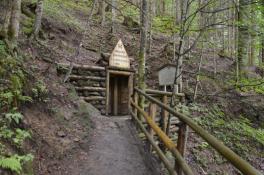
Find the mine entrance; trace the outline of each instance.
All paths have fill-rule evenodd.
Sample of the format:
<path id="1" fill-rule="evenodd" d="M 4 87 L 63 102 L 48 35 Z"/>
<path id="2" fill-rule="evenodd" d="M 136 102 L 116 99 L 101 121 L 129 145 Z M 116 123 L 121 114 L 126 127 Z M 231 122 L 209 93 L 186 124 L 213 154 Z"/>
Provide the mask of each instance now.
<path id="1" fill-rule="evenodd" d="M 109 114 L 112 115 L 116 116 L 119 115 L 127 115 L 129 112 L 128 108 L 129 104 L 129 76 L 121 75 L 117 75 L 113 74 L 113 75 L 110 74 L 109 93 Z"/>

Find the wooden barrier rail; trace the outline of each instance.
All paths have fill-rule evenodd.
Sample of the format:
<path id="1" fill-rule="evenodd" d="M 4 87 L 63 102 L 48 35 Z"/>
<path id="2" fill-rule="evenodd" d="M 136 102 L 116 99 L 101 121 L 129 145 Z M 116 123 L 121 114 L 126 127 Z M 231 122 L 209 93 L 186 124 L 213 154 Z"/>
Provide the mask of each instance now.
<path id="1" fill-rule="evenodd" d="M 246 175 L 261 175 L 261 173 L 240 157 L 212 135 L 198 125 L 188 116 L 176 111 L 163 103 L 147 94 L 141 90 L 137 88 L 135 88 L 134 100 L 135 101 L 131 100 L 131 106 L 135 108 L 131 113 L 137 123 L 139 124 L 141 129 L 143 130 L 141 121 L 138 118 L 137 113 L 142 114 L 145 119 L 152 130 L 159 136 L 160 140 L 164 143 L 165 147 L 171 151 L 175 157 L 176 167 L 179 167 L 176 170 L 178 174 L 181 174 L 181 169 L 186 175 L 193 174 L 189 166 L 187 165 L 178 149 L 176 149 L 179 145 L 174 144 L 162 130 L 148 114 L 144 110 L 139 107 L 137 103 L 139 94 L 143 96 L 152 103 L 157 105 L 171 114 L 179 118 L 179 120 L 192 129 L 196 133 L 201 137 L 218 152 L 224 157 L 239 170 Z M 172 166 L 167 166 L 163 160 L 163 162 L 168 170 L 169 170 L 170 174 L 175 174 L 169 168 Z M 148 140 L 152 140 L 148 137 L 147 135 Z M 159 153 L 157 154 L 161 157 Z M 152 141 L 151 142 L 152 145 Z"/>
<path id="2" fill-rule="evenodd" d="M 147 113 L 132 101 L 131 102 L 132 106 L 134 106 L 143 116 L 149 125 L 155 132 L 161 140 L 165 145 L 171 152 L 175 157 L 175 161 L 176 161 L 178 165 L 180 165 L 182 169 L 185 173 L 185 174 L 189 175 L 193 175 L 193 173 L 191 169 L 187 164 L 179 152 L 176 148 L 176 144 L 167 136 L 165 132 L 162 131 L 159 127 L 151 118 Z M 136 115 L 132 113 L 136 120 L 137 122 L 138 118 L 135 116 Z M 156 145 L 151 145 L 154 146 Z"/>

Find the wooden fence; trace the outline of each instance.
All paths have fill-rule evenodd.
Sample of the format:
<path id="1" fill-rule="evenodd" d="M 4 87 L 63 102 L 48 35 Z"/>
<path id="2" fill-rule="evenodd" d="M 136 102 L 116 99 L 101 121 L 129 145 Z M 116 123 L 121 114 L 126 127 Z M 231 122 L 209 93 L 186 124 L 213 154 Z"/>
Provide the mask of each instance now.
<path id="1" fill-rule="evenodd" d="M 134 90 L 134 96 L 130 100 L 131 107 L 130 111 L 133 118 L 136 123 L 145 135 L 148 141 L 151 146 L 155 151 L 171 175 L 181 174 L 183 173 L 187 175 L 194 175 L 193 171 L 184 159 L 184 142 L 183 137 L 187 126 L 191 128 L 197 135 L 201 137 L 219 153 L 229 161 L 233 165 L 245 175 L 261 175 L 261 173 L 240 157 L 212 135 L 194 122 L 190 117 L 174 110 L 166 104 L 166 96 L 172 94 L 170 93 L 152 90 L 147 90 L 144 92 L 136 87 Z M 178 118 L 182 123 L 179 127 L 177 145 L 166 133 L 166 125 L 160 127 L 155 121 L 156 110 L 156 106 L 159 106 L 163 111 L 168 113 Z M 147 112 L 138 105 L 138 96 L 140 95 L 144 96 L 149 103 L 149 111 Z M 170 151 L 176 160 L 174 166 L 168 159 L 165 155 L 166 149 Z M 152 94 L 159 94 L 165 96 L 165 101 L 158 100 L 147 93 Z M 158 145 L 154 139 L 154 134 L 158 137 L 160 142 L 162 142 L 165 149 Z M 183 96 L 183 94 L 175 94 L 179 96 Z M 144 122 L 147 124 L 147 128 L 145 127 Z M 167 120 L 163 118 L 162 120 Z M 144 119 L 143 121 L 142 116 Z"/>

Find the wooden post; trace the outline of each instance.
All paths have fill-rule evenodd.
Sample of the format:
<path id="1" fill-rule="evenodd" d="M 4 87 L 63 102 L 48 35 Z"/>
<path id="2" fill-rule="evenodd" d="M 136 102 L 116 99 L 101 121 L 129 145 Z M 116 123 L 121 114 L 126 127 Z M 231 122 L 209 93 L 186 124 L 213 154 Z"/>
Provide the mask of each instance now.
<path id="1" fill-rule="evenodd" d="M 149 108 L 149 114 L 152 120 L 155 122 L 155 120 L 157 109 L 157 105 L 153 103 L 150 103 Z M 148 125 L 148 130 L 149 134 L 154 141 L 154 133 L 153 129 L 149 126 Z M 150 152 L 152 152 L 152 147 L 150 143 L 148 146 Z"/>
<path id="2" fill-rule="evenodd" d="M 133 87 L 134 89 L 133 84 L 133 74 L 131 74 L 129 75 L 128 86 L 129 91 L 128 98 L 129 100 L 130 101 L 131 97 L 132 99 L 133 91 Z M 128 108 L 130 112 L 131 107 L 130 102 L 129 102 L 128 104 Z"/>
<path id="3" fill-rule="evenodd" d="M 160 122 L 162 130 L 163 131 L 166 133 L 167 129 L 168 119 L 169 113 L 163 108 L 161 108 L 161 117 Z M 168 104 L 168 100 L 167 95 L 163 95 L 162 98 L 162 102 L 165 106 L 166 105 Z M 162 151 L 166 151 L 166 148 L 162 142 L 160 143 L 160 147 Z"/>
<path id="4" fill-rule="evenodd" d="M 164 109 L 162 109 L 162 117 L 161 118 L 162 122 L 161 120 L 162 125 L 162 129 L 165 133 L 166 131 L 167 124 L 168 120 L 168 117 L 169 113 Z M 168 99 L 167 95 L 163 95 L 162 101 L 164 105 L 167 105 L 168 103 Z"/>
<path id="5" fill-rule="evenodd" d="M 118 115 L 118 79 L 116 76 L 114 79 L 114 112 L 113 113 L 115 116 Z"/>
<path id="6" fill-rule="evenodd" d="M 188 129 L 186 124 L 181 122 L 179 125 L 178 137 L 177 144 L 177 150 L 178 150 L 184 159 L 185 156 L 186 146 L 188 134 Z M 182 175 L 182 173 L 183 173 L 181 168 L 175 163 L 175 170 L 177 171 L 178 175 Z"/>
<path id="7" fill-rule="evenodd" d="M 108 117 L 109 113 L 109 104 L 110 106 L 109 102 L 110 94 L 109 95 L 110 85 L 110 74 L 108 69 L 107 68 L 106 77 L 107 75 L 106 80 L 106 114 Z"/>
<path id="8" fill-rule="evenodd" d="M 134 100 L 135 104 L 139 105 L 138 104 L 138 93 L 136 92 L 134 92 Z M 134 108 L 134 114 L 137 115 L 137 118 L 139 116 L 136 114 L 138 114 L 137 110 L 138 109 Z"/>

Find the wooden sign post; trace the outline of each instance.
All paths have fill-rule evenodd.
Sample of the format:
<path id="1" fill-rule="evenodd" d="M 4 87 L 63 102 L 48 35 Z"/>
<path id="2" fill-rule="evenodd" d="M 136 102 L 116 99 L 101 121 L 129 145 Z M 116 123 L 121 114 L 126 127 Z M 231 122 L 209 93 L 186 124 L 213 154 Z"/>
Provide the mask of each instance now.
<path id="1" fill-rule="evenodd" d="M 130 60 L 124 46 L 122 41 L 120 39 L 117 44 L 110 57 L 109 62 L 109 66 L 112 67 L 125 68 L 129 69 L 130 67 Z"/>

